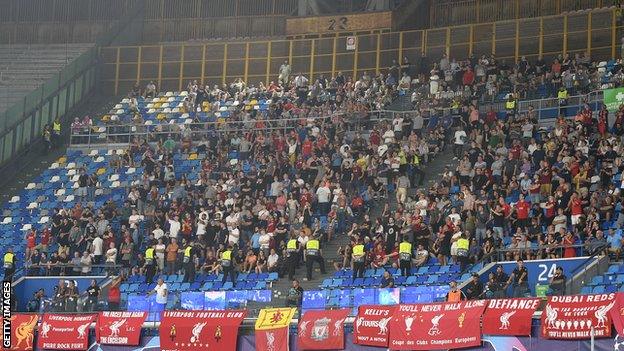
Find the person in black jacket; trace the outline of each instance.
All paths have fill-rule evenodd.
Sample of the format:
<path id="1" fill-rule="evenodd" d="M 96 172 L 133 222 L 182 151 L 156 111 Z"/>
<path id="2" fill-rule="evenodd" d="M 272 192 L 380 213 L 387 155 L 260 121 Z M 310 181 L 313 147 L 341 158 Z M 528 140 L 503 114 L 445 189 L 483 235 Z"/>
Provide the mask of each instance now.
<path id="1" fill-rule="evenodd" d="M 480 281 L 479 279 L 479 275 L 477 273 L 473 273 L 470 282 L 466 285 L 464 289 L 467 300 L 472 300 L 479 299 L 483 292 L 483 285 Z"/>

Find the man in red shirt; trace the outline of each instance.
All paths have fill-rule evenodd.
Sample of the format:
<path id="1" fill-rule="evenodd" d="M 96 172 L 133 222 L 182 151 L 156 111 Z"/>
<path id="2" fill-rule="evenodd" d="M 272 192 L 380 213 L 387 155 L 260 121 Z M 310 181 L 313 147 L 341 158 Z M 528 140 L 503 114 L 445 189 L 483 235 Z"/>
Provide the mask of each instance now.
<path id="1" fill-rule="evenodd" d="M 519 201 L 516 203 L 515 207 L 517 219 L 517 227 L 524 229 L 528 226 L 529 222 L 529 216 L 530 204 L 524 200 L 524 195 L 521 194 L 519 197 Z"/>
<path id="2" fill-rule="evenodd" d="M 583 214 L 582 203 L 582 201 L 578 194 L 578 192 L 574 192 L 571 197 L 568 207 L 571 215 L 571 222 L 573 226 L 577 226 L 580 222 L 581 218 Z"/>

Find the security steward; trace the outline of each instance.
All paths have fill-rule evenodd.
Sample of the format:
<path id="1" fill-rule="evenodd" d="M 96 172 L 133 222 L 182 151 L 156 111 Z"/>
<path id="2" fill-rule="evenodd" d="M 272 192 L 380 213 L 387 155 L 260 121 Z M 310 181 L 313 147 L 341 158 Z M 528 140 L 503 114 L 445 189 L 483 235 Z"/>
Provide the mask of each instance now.
<path id="1" fill-rule="evenodd" d="M 224 285 L 227 280 L 228 276 L 230 277 L 232 284 L 236 284 L 236 278 L 235 265 L 233 261 L 233 256 L 232 245 L 228 245 L 228 247 L 221 253 L 220 260 L 220 264 L 222 269 L 223 275 L 222 282 Z"/>
<path id="2" fill-rule="evenodd" d="M 149 284 L 153 283 L 153 279 L 155 275 L 156 271 L 155 252 L 155 244 L 152 244 L 146 249 L 145 254 L 145 262 L 146 276 L 146 280 L 147 284 Z"/>
<path id="3" fill-rule="evenodd" d="M 507 117 L 508 118 L 515 116 L 517 109 L 517 101 L 512 93 L 510 93 L 509 92 L 507 101 L 505 102 L 505 106 Z"/>
<path id="4" fill-rule="evenodd" d="M 399 263 L 402 276 L 409 276 L 411 268 L 412 260 L 412 245 L 409 241 L 409 236 L 404 236 L 402 241 L 399 245 Z"/>
<path id="5" fill-rule="evenodd" d="M 287 254 L 288 276 L 289 281 L 292 281 L 294 279 L 295 271 L 299 263 L 299 245 L 296 234 L 292 233 L 286 247 Z"/>
<path id="6" fill-rule="evenodd" d="M 567 89 L 563 86 L 561 86 L 558 91 L 557 94 L 558 101 L 559 107 L 559 115 L 563 117 L 566 117 L 567 109 L 566 107 L 568 103 L 568 93 Z"/>
<path id="7" fill-rule="evenodd" d="M 183 262 L 185 273 L 183 282 L 193 283 L 195 279 L 195 263 L 193 259 L 193 241 L 189 241 L 186 246 L 184 250 L 183 257 Z"/>
<path id="8" fill-rule="evenodd" d="M 15 263 L 16 258 L 12 247 L 8 247 L 6 254 L 5 252 L 3 263 L 4 261 L 4 270 L 5 280 L 8 281 L 12 281 L 15 271 L 16 261 Z"/>
<path id="9" fill-rule="evenodd" d="M 353 279 L 359 278 L 363 278 L 364 273 L 365 269 L 365 262 L 366 254 L 364 245 L 362 243 L 362 239 L 358 237 L 356 243 L 353 247 L 352 251 L 353 273 Z"/>
<path id="10" fill-rule="evenodd" d="M 320 269 L 321 273 L 325 275 L 325 267 L 324 260 L 322 256 L 322 252 L 320 248 L 320 243 L 317 237 L 314 237 L 306 243 L 305 261 L 306 263 L 306 280 L 312 280 L 312 270 L 314 262 L 318 262 Z"/>
<path id="11" fill-rule="evenodd" d="M 459 261 L 460 265 L 460 269 L 463 271 L 466 267 L 468 264 L 468 254 L 470 243 L 470 242 L 465 233 L 461 233 L 460 237 L 457 241 L 457 260 Z"/>

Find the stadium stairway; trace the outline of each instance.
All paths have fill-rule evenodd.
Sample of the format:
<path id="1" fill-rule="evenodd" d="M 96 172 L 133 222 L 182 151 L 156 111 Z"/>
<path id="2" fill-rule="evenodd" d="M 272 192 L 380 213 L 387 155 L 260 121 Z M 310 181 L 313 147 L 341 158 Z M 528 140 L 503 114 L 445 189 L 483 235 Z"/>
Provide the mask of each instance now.
<path id="1" fill-rule="evenodd" d="M 338 247 L 349 245 L 349 238 L 346 235 L 334 236 L 331 242 L 324 244 L 322 248 L 325 261 L 326 274 L 321 274 L 317 265 L 315 264 L 311 281 L 304 281 L 305 273 L 305 266 L 303 265 L 296 271 L 295 278 L 299 280 L 304 291 L 318 289 L 321 284 L 325 279 L 333 277 L 335 272 L 334 263 L 343 261 L 338 254 Z M 449 147 L 428 164 L 426 166 L 424 188 L 441 176 L 444 171 L 444 166 L 452 166 L 457 162 L 453 160 L 453 154 L 451 148 Z M 274 296 L 274 301 L 276 305 L 285 304 L 285 298 L 292 283 L 286 276 L 273 283 L 272 289 Z M 397 205 L 394 193 L 390 193 L 387 199 L 381 201 L 369 212 L 372 222 L 381 215 L 383 208 L 383 201 L 388 201 L 391 210 L 396 209 Z M 419 188 L 415 188 L 410 190 L 410 195 L 414 195 Z"/>
<path id="2" fill-rule="evenodd" d="M 20 164 L 15 166 L 14 174 L 8 174 L 0 180 L 0 203 L 5 203 L 15 195 L 29 183 L 36 175 L 40 174 L 45 170 L 56 160 L 60 157 L 66 154 L 68 143 L 69 145 L 70 125 L 74 118 L 69 118 L 63 125 L 62 131 L 63 135 L 61 139 L 64 144 L 46 154 L 42 153 L 43 145 L 37 145 L 26 153 L 20 160 Z M 95 95 L 87 100 L 81 107 L 77 108 L 74 116 L 82 118 L 87 115 L 94 116 L 98 116 L 104 114 L 114 105 L 114 101 L 119 101 L 118 97 L 103 96 Z"/>

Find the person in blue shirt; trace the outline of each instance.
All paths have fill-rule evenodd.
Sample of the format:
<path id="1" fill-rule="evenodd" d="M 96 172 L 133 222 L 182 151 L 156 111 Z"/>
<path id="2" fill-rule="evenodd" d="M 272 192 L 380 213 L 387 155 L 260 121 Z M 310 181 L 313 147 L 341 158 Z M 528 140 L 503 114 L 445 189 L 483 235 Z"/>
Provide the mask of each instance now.
<path id="1" fill-rule="evenodd" d="M 609 252 L 613 254 L 618 258 L 621 252 L 622 244 L 622 239 L 621 230 L 616 230 L 612 228 L 610 228 L 606 240 L 609 245 Z"/>
<path id="2" fill-rule="evenodd" d="M 252 249 L 256 255 L 258 254 L 260 249 L 260 242 L 259 244 L 260 235 L 259 230 L 256 226 L 255 231 L 251 238 L 251 247 Z"/>

